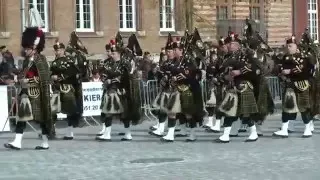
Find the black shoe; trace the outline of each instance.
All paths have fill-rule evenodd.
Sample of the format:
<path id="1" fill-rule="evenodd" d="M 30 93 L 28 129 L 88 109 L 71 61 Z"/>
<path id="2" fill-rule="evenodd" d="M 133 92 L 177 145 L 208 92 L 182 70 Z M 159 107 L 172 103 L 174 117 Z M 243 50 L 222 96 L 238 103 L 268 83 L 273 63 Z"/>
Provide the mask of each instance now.
<path id="1" fill-rule="evenodd" d="M 205 129 L 206 132 L 211 133 L 220 133 L 220 131 L 214 130 L 210 128 Z"/>
<path id="2" fill-rule="evenodd" d="M 308 138 L 312 137 L 312 135 L 303 135 L 302 138 Z"/>
<path id="3" fill-rule="evenodd" d="M 259 132 L 258 137 L 262 137 L 263 135 L 264 134 L 260 133 Z"/>
<path id="4" fill-rule="evenodd" d="M 50 148 L 48 147 L 37 146 L 36 145 L 35 150 L 48 150 Z"/>
<path id="5" fill-rule="evenodd" d="M 149 134 L 153 136 L 159 137 L 163 137 L 165 135 L 160 135 L 156 134 L 152 131 L 150 131 Z"/>
<path id="6" fill-rule="evenodd" d="M 9 149 L 20 150 L 21 148 L 16 147 L 9 143 L 5 143 L 7 144 L 4 144 L 4 147 Z"/>
<path id="7" fill-rule="evenodd" d="M 294 133 L 294 131 L 288 129 L 288 133 Z M 282 130 L 282 128 L 279 128 L 279 130 Z"/>
<path id="8" fill-rule="evenodd" d="M 75 138 L 73 137 L 64 136 L 63 139 L 64 140 L 73 140 Z"/>
<path id="9" fill-rule="evenodd" d="M 239 137 L 239 135 L 237 134 L 230 134 L 229 137 Z"/>
<path id="10" fill-rule="evenodd" d="M 254 139 L 246 139 L 245 142 L 254 142 L 258 140 L 258 138 Z"/>
<path id="11" fill-rule="evenodd" d="M 187 137 L 189 135 L 185 134 L 176 134 L 175 137 Z"/>
<path id="12" fill-rule="evenodd" d="M 210 129 L 210 126 L 204 125 L 203 124 L 202 128 L 209 129 Z"/>
<path id="13" fill-rule="evenodd" d="M 162 138 L 161 139 L 160 138 L 161 142 L 175 142 L 172 140 L 170 140 Z"/>
<path id="14" fill-rule="evenodd" d="M 245 129 L 239 129 L 238 132 L 240 133 L 247 132 L 247 130 Z"/>
<path id="15" fill-rule="evenodd" d="M 126 134 L 122 132 L 117 134 L 120 136 L 124 136 Z"/>
<path id="16" fill-rule="evenodd" d="M 121 141 L 132 141 L 132 139 L 122 138 Z"/>
<path id="17" fill-rule="evenodd" d="M 149 130 L 153 131 L 157 129 L 158 128 L 154 128 L 152 125 L 149 129 Z"/>
<path id="18" fill-rule="evenodd" d="M 175 129 L 175 132 L 180 132 L 182 130 L 180 129 Z"/>
<path id="19" fill-rule="evenodd" d="M 219 139 L 214 140 L 215 143 L 229 143 L 231 141 L 224 141 L 218 138 Z"/>
<path id="20" fill-rule="evenodd" d="M 96 137 L 95 140 L 102 142 L 111 142 L 111 139 L 105 139 L 98 137 Z"/>
<path id="21" fill-rule="evenodd" d="M 186 139 L 186 142 L 195 142 L 197 140 L 195 139 Z"/>
<path id="22" fill-rule="evenodd" d="M 288 136 L 284 135 L 278 135 L 274 133 L 273 132 L 273 136 L 276 137 L 284 138 L 288 138 Z"/>

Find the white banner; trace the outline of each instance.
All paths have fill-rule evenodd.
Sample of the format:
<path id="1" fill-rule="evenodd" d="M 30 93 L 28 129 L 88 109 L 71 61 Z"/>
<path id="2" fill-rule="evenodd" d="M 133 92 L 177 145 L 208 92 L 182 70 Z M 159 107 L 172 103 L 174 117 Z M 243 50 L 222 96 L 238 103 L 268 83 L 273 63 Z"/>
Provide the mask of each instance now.
<path id="1" fill-rule="evenodd" d="M 83 100 L 83 116 L 100 116 L 101 112 L 100 107 L 101 104 L 103 91 L 102 82 L 84 82 L 83 84 L 82 82 Z"/>
<path id="2" fill-rule="evenodd" d="M 0 115 L 1 113 L 0 120 L 0 132 L 10 131 L 10 123 L 8 119 L 9 114 L 8 101 L 8 93 L 7 86 L 0 86 Z"/>
<path id="3" fill-rule="evenodd" d="M 101 114 L 100 105 L 101 105 L 103 89 L 102 86 L 103 83 L 101 82 L 86 82 L 82 83 L 83 103 L 83 116 L 100 116 Z M 63 119 L 67 117 L 65 114 L 59 113 L 58 115 L 57 113 L 58 119 Z"/>

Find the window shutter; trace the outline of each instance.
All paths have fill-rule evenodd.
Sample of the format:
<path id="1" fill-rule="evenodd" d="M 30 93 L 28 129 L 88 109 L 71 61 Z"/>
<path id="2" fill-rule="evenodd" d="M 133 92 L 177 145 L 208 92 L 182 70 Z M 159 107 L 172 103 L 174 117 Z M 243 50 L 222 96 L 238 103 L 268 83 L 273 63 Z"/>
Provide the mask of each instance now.
<path id="1" fill-rule="evenodd" d="M 48 25 L 49 25 L 48 29 L 49 33 L 51 31 L 55 31 L 55 27 L 54 14 L 55 11 L 54 10 L 55 6 L 54 8 L 54 1 L 52 0 L 48 0 L 48 22 L 49 20 Z"/>
<path id="2" fill-rule="evenodd" d="M 5 12 L 6 8 L 5 0 L 0 0 L 0 31 L 5 31 L 6 29 L 5 24 L 6 26 L 6 16 Z"/>
<path id="3" fill-rule="evenodd" d="M 143 7 L 142 0 L 136 0 L 136 8 L 135 6 L 136 10 L 136 30 L 139 31 L 143 30 Z"/>
<path id="4" fill-rule="evenodd" d="M 94 17 L 94 21 L 93 23 L 95 31 L 99 31 L 101 30 L 100 17 L 100 0 L 93 0 L 93 4 L 94 8 L 93 9 L 94 13 L 93 11 Z"/>
<path id="5" fill-rule="evenodd" d="M 174 14 L 175 26 L 175 30 L 177 31 L 181 31 L 182 29 L 182 16 L 181 1 L 179 0 L 175 0 L 174 3 Z"/>

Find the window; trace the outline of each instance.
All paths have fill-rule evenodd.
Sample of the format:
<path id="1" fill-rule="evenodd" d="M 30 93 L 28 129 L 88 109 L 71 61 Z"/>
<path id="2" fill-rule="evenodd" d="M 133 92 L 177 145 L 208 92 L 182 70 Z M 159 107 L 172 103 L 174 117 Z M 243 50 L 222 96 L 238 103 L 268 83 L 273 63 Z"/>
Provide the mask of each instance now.
<path id="1" fill-rule="evenodd" d="M 231 7 L 230 0 L 217 0 L 217 1 L 216 5 L 217 3 L 216 10 L 217 10 L 216 15 L 216 19 L 219 20 L 225 20 L 229 19 L 229 15 L 230 7 Z"/>
<path id="2" fill-rule="evenodd" d="M 319 40 L 318 31 L 318 20 L 317 5 L 318 7 L 317 1 L 319 0 L 308 0 L 308 26 L 311 37 L 315 40 Z"/>
<path id="3" fill-rule="evenodd" d="M 136 13 L 135 0 L 119 0 L 119 4 L 120 20 L 120 31 L 125 32 L 131 32 L 136 31 Z"/>
<path id="4" fill-rule="evenodd" d="M 250 5 L 249 10 L 250 14 L 248 15 L 250 15 L 250 19 L 256 20 L 260 20 L 261 19 L 261 15 L 260 0 L 250 0 Z"/>
<path id="5" fill-rule="evenodd" d="M 48 0 L 29 0 L 29 9 L 31 4 L 35 8 L 36 8 L 40 15 L 43 21 L 43 24 L 42 29 L 44 32 L 48 32 L 49 30 L 49 21 L 48 4 Z M 32 17 L 27 17 L 30 18 Z"/>
<path id="6" fill-rule="evenodd" d="M 160 12 L 160 31 L 173 31 L 175 30 L 174 23 L 174 0 L 161 0 L 160 3 L 161 3 L 159 8 Z"/>
<path id="7" fill-rule="evenodd" d="M 93 8 L 94 10 L 93 4 L 93 0 L 76 0 L 76 31 L 79 32 L 94 32 L 94 15 Z"/>
<path id="8" fill-rule="evenodd" d="M 228 6 L 217 6 L 217 19 L 220 20 L 224 20 L 228 19 Z"/>

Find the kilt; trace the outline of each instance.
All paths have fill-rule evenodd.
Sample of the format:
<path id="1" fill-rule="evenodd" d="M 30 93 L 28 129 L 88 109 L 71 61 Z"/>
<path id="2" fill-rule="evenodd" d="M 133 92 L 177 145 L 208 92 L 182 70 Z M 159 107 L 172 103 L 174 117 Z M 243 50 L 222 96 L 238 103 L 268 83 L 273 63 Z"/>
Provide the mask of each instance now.
<path id="1" fill-rule="evenodd" d="M 130 80 L 130 87 L 126 89 L 126 93 L 120 96 L 121 101 L 124 108 L 123 117 L 127 119 L 127 120 L 131 120 L 132 125 L 136 125 L 141 122 L 141 116 L 142 112 L 141 107 L 141 99 L 140 79 L 136 79 L 132 78 Z"/>
<path id="2" fill-rule="evenodd" d="M 158 109 L 156 110 L 165 111 L 166 109 L 166 107 L 168 103 L 170 95 L 170 93 L 166 91 L 161 91 L 161 93 L 160 91 L 154 100 L 152 104 L 152 107 Z"/>
<path id="3" fill-rule="evenodd" d="M 193 115 L 196 110 L 195 103 L 194 99 L 193 94 L 189 86 L 185 85 L 180 85 L 177 90 L 173 91 L 170 95 L 166 110 L 168 114 L 176 114 L 181 113 Z"/>
<path id="4" fill-rule="evenodd" d="M 234 89 L 228 89 L 225 94 L 222 101 L 219 106 L 218 111 L 224 114 L 224 116 L 229 117 L 236 117 L 237 115 L 239 104 L 239 96 L 236 90 Z"/>
<path id="5" fill-rule="evenodd" d="M 78 112 L 77 101 L 76 102 L 75 89 L 71 86 L 73 85 L 67 85 L 67 87 L 71 88 L 66 91 L 64 91 L 62 90 L 60 94 L 61 106 L 61 112 L 68 115 L 72 115 Z"/>
<path id="6" fill-rule="evenodd" d="M 206 104 L 205 102 L 206 107 L 215 107 L 217 103 L 217 97 L 216 95 L 217 91 L 215 85 L 212 83 L 208 83 L 206 87 L 205 86 L 206 90 L 206 98 L 205 96 Z"/>
<path id="7" fill-rule="evenodd" d="M 320 77 L 318 76 L 317 75 L 315 80 L 314 78 L 313 81 L 311 83 L 310 99 L 311 101 L 310 100 L 311 106 L 311 115 L 314 116 L 318 114 L 320 114 L 320 97 L 319 99 L 320 95 Z"/>
<path id="8" fill-rule="evenodd" d="M 275 107 L 267 81 L 264 77 L 260 79 L 259 87 L 254 89 L 255 97 L 257 101 L 258 111 L 259 112 L 251 116 L 253 120 L 258 121 L 263 121 L 269 113 L 270 114 L 274 112 L 274 109 Z"/>
<path id="9" fill-rule="evenodd" d="M 123 113 L 126 111 L 128 111 L 127 106 L 126 100 L 125 96 L 126 94 L 124 89 L 109 89 L 111 90 L 106 90 L 104 94 L 103 93 L 103 98 L 101 104 L 101 112 L 108 115 L 118 115 Z"/>
<path id="10" fill-rule="evenodd" d="M 311 106 L 310 94 L 309 87 L 307 90 L 303 91 L 299 91 L 295 89 L 289 88 L 291 87 L 287 87 L 284 89 L 283 102 L 282 100 L 283 107 L 283 111 L 289 113 L 306 112 L 304 111 L 310 110 Z"/>
<path id="11" fill-rule="evenodd" d="M 21 94 L 18 100 L 19 104 L 18 111 L 18 116 L 17 121 L 29 121 L 34 120 L 39 122 L 43 121 L 42 114 L 42 109 L 43 105 L 41 104 L 40 91 L 38 87 L 29 87 L 27 91 L 22 93 Z"/>
<path id="12" fill-rule="evenodd" d="M 251 116 L 253 114 L 258 113 L 258 108 L 256 100 L 254 94 L 253 89 L 252 89 L 249 87 L 248 86 L 245 90 L 240 92 L 239 95 L 239 103 L 238 112 L 238 116 L 247 117 Z"/>
<path id="13" fill-rule="evenodd" d="M 51 94 L 50 102 L 51 108 L 51 110 L 52 114 L 56 114 L 61 112 L 61 105 L 60 92 L 58 91 L 59 92 L 55 92 Z"/>

